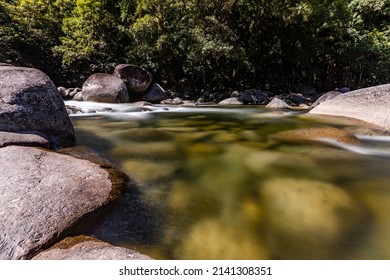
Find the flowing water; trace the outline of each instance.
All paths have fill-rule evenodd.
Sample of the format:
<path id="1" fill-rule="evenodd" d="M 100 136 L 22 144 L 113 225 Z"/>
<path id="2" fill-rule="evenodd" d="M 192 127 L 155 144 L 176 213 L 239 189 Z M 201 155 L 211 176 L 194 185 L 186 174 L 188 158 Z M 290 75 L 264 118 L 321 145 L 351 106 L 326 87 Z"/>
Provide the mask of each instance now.
<path id="1" fill-rule="evenodd" d="M 77 134 L 78 144 L 87 146 L 119 167 L 129 175 L 132 180 L 122 197 L 87 233 L 113 244 L 137 249 L 157 259 L 390 259 L 390 138 L 386 136 L 368 136 L 358 135 L 362 143 L 358 145 L 345 144 L 330 140 L 301 142 L 288 141 L 273 136 L 281 131 L 315 127 L 330 126 L 345 130 L 357 127 L 347 123 L 326 123 L 305 118 L 305 111 L 277 111 L 267 110 L 262 107 L 220 107 L 202 106 L 194 108 L 157 106 L 138 107 L 127 104 L 120 104 L 68 103 L 91 111 L 107 107 L 106 112 L 73 115 L 72 120 Z"/>

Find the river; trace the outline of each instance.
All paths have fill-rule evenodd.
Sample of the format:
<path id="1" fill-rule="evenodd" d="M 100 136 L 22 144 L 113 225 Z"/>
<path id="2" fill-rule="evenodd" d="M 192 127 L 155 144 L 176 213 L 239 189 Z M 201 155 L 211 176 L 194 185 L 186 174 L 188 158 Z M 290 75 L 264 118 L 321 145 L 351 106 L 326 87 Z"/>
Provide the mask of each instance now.
<path id="1" fill-rule="evenodd" d="M 274 136 L 281 131 L 326 126 L 346 130 L 359 131 L 355 124 L 307 119 L 305 110 L 268 110 L 261 106 L 221 107 L 205 106 L 193 107 L 148 106 L 134 106 L 127 104 L 100 104 L 87 102 L 79 103 L 73 101 L 66 104 L 80 107 L 92 113 L 71 115 L 77 138 L 77 144 L 86 146 L 113 163 L 129 175 L 131 180 L 121 199 L 85 233 L 113 244 L 136 249 L 157 259 L 390 259 L 390 138 L 386 136 L 372 136 L 357 134 L 362 144 L 354 145 L 325 140 L 301 142 L 285 141 Z"/>

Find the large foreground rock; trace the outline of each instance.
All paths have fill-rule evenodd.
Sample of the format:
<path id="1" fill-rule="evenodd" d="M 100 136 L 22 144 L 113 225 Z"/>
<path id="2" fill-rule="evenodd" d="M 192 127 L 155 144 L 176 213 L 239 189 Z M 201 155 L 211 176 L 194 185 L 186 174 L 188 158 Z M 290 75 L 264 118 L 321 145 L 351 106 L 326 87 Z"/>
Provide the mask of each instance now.
<path id="1" fill-rule="evenodd" d="M 79 236 L 77 237 L 68 237 L 47 250 L 35 256 L 32 260 L 150 260 L 151 258 L 136 251 L 129 249 L 115 246 L 87 236 Z"/>
<path id="2" fill-rule="evenodd" d="M 357 90 L 342 94 L 320 104 L 309 112 L 311 114 L 318 114 L 340 116 L 358 119 L 390 129 L 390 84 L 378 86 Z"/>
<path id="3" fill-rule="evenodd" d="M 129 102 L 129 94 L 125 83 L 121 79 L 110 74 L 104 73 L 97 73 L 92 75 L 84 82 L 82 90 L 82 97 L 84 101 L 90 101 L 110 103 L 125 103 Z"/>
<path id="4" fill-rule="evenodd" d="M 9 146 L 0 149 L 0 160 L 2 169 L 0 173 L 0 233 L 0 259 L 27 259 L 57 239 L 61 233 L 67 229 L 83 216 L 106 204 L 118 196 L 124 181 L 112 179 L 110 173 L 97 164 L 87 161 L 41 149 L 26 147 Z"/>
<path id="5" fill-rule="evenodd" d="M 75 134 L 70 120 L 67 114 L 62 98 L 53 82 L 42 72 L 36 69 L 10 66 L 2 66 L 0 69 L 0 131 L 16 132 L 37 134 L 43 136 L 49 140 L 52 146 L 69 146 L 75 144 Z"/>

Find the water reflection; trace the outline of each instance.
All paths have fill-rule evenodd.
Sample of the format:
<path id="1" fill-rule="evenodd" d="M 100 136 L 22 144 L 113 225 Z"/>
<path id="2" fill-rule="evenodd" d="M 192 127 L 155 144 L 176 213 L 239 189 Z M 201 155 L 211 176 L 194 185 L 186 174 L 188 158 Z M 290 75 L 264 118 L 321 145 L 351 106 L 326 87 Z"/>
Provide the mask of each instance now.
<path id="1" fill-rule="evenodd" d="M 134 183 L 106 217 L 104 221 L 92 229 L 92 234 L 99 238 L 112 243 L 130 247 L 136 247 L 153 257 L 165 259 L 390 259 L 390 215 L 389 196 L 390 168 L 388 156 L 390 144 L 387 138 L 376 139 L 361 137 L 363 143 L 359 146 L 336 143 L 328 140 L 324 143 L 318 142 L 289 143 L 271 137 L 277 132 L 301 128 L 317 127 L 325 124 L 299 118 L 303 112 L 267 111 L 258 107 L 224 109 L 207 107 L 207 108 L 176 109 L 168 108 L 144 112 L 128 110 L 120 113 L 101 114 L 73 119 L 79 143 L 90 147 L 119 166 L 133 179 Z M 342 130 L 349 125 L 334 125 Z"/>

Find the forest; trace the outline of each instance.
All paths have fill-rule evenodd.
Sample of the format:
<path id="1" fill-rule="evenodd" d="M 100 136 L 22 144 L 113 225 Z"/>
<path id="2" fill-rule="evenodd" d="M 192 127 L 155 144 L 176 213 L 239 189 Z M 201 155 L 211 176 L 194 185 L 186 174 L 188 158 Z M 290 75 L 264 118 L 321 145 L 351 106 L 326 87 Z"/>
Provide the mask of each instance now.
<path id="1" fill-rule="evenodd" d="M 309 85 L 322 92 L 345 86 L 355 89 L 390 82 L 390 0 L 163 0 L 0 0 L 0 62 L 23 66 L 35 67 L 47 73 L 57 85 L 78 86 L 92 73 L 103 72 L 110 73 L 117 64 L 128 63 L 141 66 L 153 73 L 154 81 L 171 90 L 188 92 L 189 98 L 205 92 L 225 92 L 255 88 L 280 93 L 293 92 L 295 86 L 302 84 Z"/>

